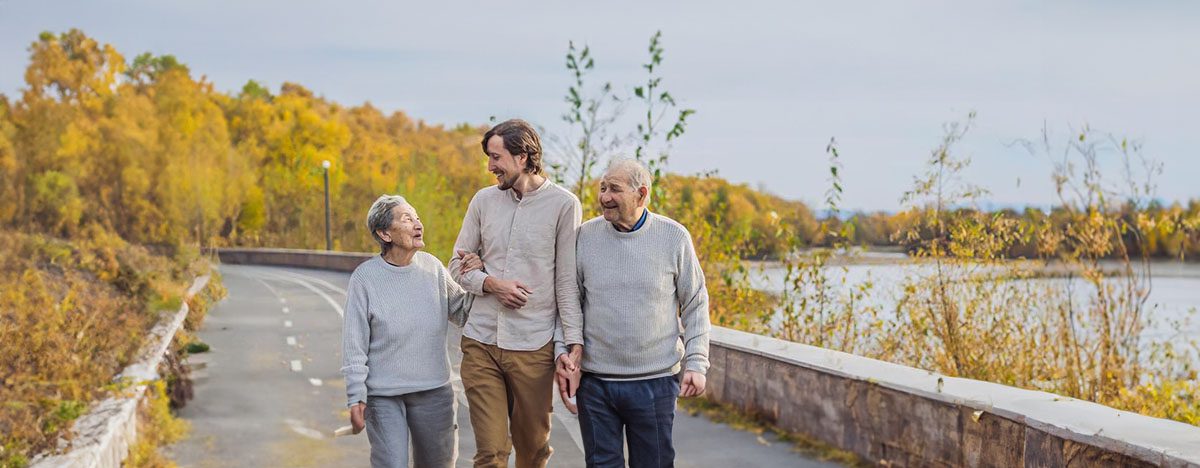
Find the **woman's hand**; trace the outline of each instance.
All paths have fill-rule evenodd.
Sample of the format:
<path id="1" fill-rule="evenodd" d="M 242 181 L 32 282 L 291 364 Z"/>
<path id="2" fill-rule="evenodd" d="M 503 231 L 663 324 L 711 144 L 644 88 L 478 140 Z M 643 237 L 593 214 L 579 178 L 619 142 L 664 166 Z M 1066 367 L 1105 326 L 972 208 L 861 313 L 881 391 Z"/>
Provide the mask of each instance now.
<path id="1" fill-rule="evenodd" d="M 360 433 L 365 427 L 365 418 L 364 416 L 366 404 L 361 402 L 354 405 L 350 408 L 350 420 L 354 435 Z"/>
<path id="2" fill-rule="evenodd" d="M 473 270 L 483 270 L 483 263 L 480 257 L 476 254 L 467 252 L 462 250 L 457 251 L 461 257 L 460 274 L 464 274 Z"/>

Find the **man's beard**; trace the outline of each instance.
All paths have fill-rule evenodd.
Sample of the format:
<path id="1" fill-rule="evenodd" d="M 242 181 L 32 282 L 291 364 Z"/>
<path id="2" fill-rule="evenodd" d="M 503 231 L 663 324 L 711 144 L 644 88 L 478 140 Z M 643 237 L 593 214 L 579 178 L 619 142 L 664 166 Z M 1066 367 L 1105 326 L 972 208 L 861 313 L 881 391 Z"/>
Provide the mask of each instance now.
<path id="1" fill-rule="evenodd" d="M 507 173 L 503 176 L 498 178 L 498 188 L 501 190 L 508 190 L 512 188 L 516 181 L 519 177 L 519 174 L 510 177 Z"/>

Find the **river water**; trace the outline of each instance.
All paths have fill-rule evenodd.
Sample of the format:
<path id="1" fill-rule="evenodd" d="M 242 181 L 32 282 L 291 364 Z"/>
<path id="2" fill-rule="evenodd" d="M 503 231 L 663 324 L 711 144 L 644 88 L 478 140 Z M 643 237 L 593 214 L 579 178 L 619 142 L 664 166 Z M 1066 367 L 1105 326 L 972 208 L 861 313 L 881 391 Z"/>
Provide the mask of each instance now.
<path id="1" fill-rule="evenodd" d="M 1149 296 L 1144 310 L 1152 323 L 1143 336 L 1155 340 L 1185 341 L 1200 338 L 1200 317 L 1196 316 L 1200 306 L 1200 263 L 1159 260 L 1150 262 L 1151 279 Z M 857 255 L 843 265 L 828 266 L 829 276 L 842 289 L 870 280 L 875 286 L 867 300 L 886 314 L 893 309 L 900 295 L 900 286 L 904 279 L 916 275 L 932 274 L 933 266 L 927 262 L 916 262 L 902 254 L 888 253 L 868 253 Z M 782 291 L 786 272 L 779 264 L 764 263 L 752 265 L 751 281 L 756 289 L 774 292 Z M 1086 300 L 1092 289 L 1081 280 L 1075 279 L 1073 292 L 1082 300 Z M 1042 278 L 1026 281 L 1038 281 L 1054 287 L 1067 287 L 1070 280 L 1055 278 Z M 1118 269 L 1120 265 L 1115 262 L 1106 264 L 1106 268 Z"/>

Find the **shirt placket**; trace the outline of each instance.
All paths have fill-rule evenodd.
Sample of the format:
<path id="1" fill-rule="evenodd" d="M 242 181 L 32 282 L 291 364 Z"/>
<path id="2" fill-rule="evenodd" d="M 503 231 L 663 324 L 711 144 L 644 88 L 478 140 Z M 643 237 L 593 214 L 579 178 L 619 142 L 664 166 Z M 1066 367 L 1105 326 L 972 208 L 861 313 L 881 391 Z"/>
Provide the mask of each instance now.
<path id="1" fill-rule="evenodd" d="M 508 234 L 504 264 L 501 274 L 503 279 L 509 280 L 513 278 L 514 269 L 510 261 L 519 253 L 516 249 L 519 241 L 521 230 L 521 226 L 524 224 L 522 218 L 524 199 L 516 200 L 512 215 L 511 222 Z M 507 338 L 506 314 L 502 313 L 507 309 L 502 306 L 497 312 L 497 344 L 501 347 L 511 347 L 515 343 L 510 343 Z"/>

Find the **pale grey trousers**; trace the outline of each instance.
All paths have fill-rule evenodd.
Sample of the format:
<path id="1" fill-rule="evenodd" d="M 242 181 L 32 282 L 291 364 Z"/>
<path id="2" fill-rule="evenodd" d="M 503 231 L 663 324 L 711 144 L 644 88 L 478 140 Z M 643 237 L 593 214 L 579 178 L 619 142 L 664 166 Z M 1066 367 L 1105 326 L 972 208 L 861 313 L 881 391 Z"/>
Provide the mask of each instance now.
<path id="1" fill-rule="evenodd" d="M 453 467 L 457 458 L 458 440 L 455 410 L 455 394 L 450 384 L 435 389 L 398 396 L 369 396 L 365 413 L 366 429 L 371 448 L 371 463 L 373 468 L 396 468 L 409 466 L 409 443 L 411 438 L 413 466 L 417 468 L 446 468 Z"/>

